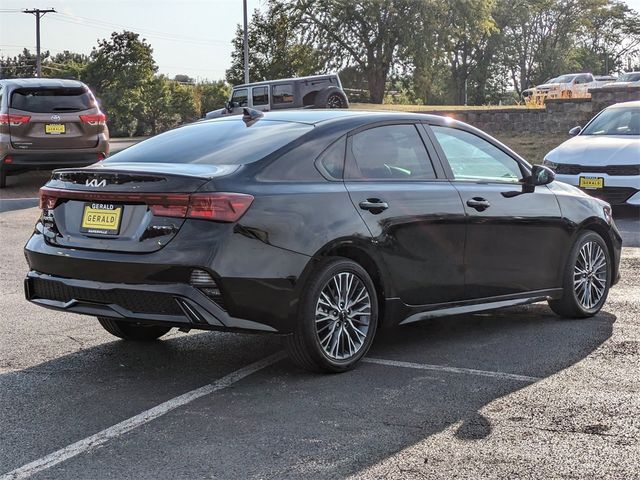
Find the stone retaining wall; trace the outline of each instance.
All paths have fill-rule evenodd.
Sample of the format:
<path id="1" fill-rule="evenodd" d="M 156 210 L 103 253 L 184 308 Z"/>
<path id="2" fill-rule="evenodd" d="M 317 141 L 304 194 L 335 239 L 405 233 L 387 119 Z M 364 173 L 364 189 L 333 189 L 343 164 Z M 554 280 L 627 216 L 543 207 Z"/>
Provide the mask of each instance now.
<path id="1" fill-rule="evenodd" d="M 543 108 L 516 108 L 488 109 L 480 107 L 463 110 L 437 111 L 421 111 L 417 113 L 444 115 L 468 123 L 490 133 L 502 133 L 509 132 L 566 134 L 568 130 L 578 125 L 583 126 L 597 113 L 606 107 L 616 103 L 634 100 L 640 100 L 640 86 L 636 87 L 604 87 L 590 90 L 591 98 L 559 99 L 548 99 Z"/>

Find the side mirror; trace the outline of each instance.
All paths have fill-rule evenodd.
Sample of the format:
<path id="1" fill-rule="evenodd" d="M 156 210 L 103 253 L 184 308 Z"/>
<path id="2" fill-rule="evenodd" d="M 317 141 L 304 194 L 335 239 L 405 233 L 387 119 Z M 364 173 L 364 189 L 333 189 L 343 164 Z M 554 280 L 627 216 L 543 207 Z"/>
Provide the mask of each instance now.
<path id="1" fill-rule="evenodd" d="M 569 130 L 569 132 L 568 132 L 570 136 L 575 136 L 582 132 L 582 127 L 580 126 L 576 126 Z"/>
<path id="2" fill-rule="evenodd" d="M 226 103 L 225 107 L 226 109 L 229 113 L 233 113 L 232 112 L 235 106 L 235 102 L 234 102 L 230 100 Z"/>
<path id="3" fill-rule="evenodd" d="M 534 165 L 531 170 L 531 176 L 527 179 L 527 183 L 532 186 L 546 185 L 554 181 L 555 177 L 555 172 L 549 168 L 545 166 L 541 165 Z"/>

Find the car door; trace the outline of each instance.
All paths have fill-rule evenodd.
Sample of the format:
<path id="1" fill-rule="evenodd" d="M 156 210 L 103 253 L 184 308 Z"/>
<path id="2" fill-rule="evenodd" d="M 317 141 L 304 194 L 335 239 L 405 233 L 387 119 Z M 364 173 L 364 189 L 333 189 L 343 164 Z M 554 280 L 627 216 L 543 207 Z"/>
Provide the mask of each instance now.
<path id="1" fill-rule="evenodd" d="M 446 178 L 421 125 L 409 122 L 367 126 L 350 134 L 347 141 L 345 184 L 355 207 L 365 222 L 372 236 L 372 241 L 378 250 L 389 273 L 397 296 L 406 304 L 421 305 L 453 301 L 462 298 L 464 284 L 463 261 L 465 234 L 464 210 L 458 193 Z"/>
<path id="2" fill-rule="evenodd" d="M 269 90 L 268 86 L 264 85 L 262 86 L 256 86 L 251 89 L 251 107 L 257 110 L 262 111 L 268 111 L 270 102 L 269 99 Z"/>
<path id="3" fill-rule="evenodd" d="M 243 107 L 248 107 L 248 95 L 249 91 L 247 87 L 233 90 L 232 95 L 230 101 L 233 108 L 230 113 L 237 114 L 241 114 L 243 111 Z"/>
<path id="4" fill-rule="evenodd" d="M 523 179 L 528 173 L 527 167 L 496 144 L 472 132 L 448 126 L 431 125 L 430 129 L 433 133 L 438 151 L 445 161 L 452 183 L 459 192 L 467 215 L 467 237 L 465 249 L 465 298 L 470 299 L 514 294 L 560 287 L 559 275 L 568 249 L 569 233 L 563 221 L 558 202 L 551 190 L 546 186 L 531 187 L 524 184 Z"/>

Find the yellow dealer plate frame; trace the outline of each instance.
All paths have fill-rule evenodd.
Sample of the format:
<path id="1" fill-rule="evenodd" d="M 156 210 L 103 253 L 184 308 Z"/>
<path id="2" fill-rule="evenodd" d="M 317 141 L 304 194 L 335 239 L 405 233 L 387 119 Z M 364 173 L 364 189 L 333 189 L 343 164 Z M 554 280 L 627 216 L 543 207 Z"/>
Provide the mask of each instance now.
<path id="1" fill-rule="evenodd" d="M 86 203 L 84 207 L 80 231 L 84 233 L 104 235 L 118 235 L 122 216 L 123 207 L 112 204 Z"/>
<path id="2" fill-rule="evenodd" d="M 579 179 L 579 187 L 587 189 L 600 189 L 604 188 L 604 177 L 588 177 L 580 176 Z"/>
<path id="3" fill-rule="evenodd" d="M 45 124 L 45 134 L 54 135 L 58 135 L 65 134 L 66 132 L 66 128 L 65 124 Z"/>

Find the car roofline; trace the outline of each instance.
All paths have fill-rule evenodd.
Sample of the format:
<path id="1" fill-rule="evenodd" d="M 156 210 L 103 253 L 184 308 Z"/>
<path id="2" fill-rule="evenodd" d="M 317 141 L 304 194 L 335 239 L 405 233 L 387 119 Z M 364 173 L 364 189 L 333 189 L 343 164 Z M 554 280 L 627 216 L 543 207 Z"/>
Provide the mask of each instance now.
<path id="1" fill-rule="evenodd" d="M 246 83 L 233 86 L 231 90 L 235 90 L 241 88 L 246 88 L 256 86 L 261 86 L 281 83 L 282 82 L 292 82 L 299 81 L 316 80 L 324 78 L 335 77 L 339 78 L 337 73 L 331 73 L 329 74 L 323 74 L 313 75 L 301 77 L 294 77 L 281 79 L 260 81 L 258 82 Z"/>

